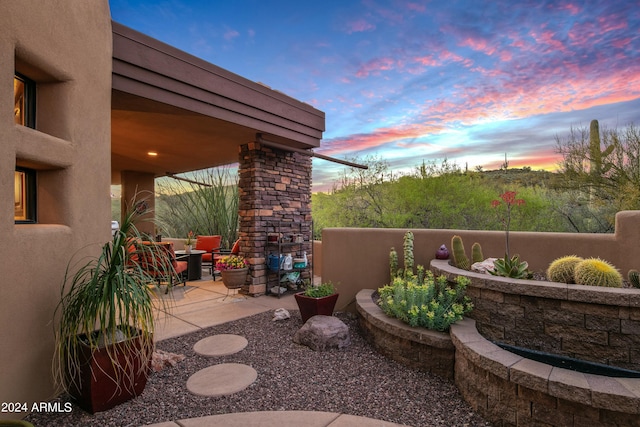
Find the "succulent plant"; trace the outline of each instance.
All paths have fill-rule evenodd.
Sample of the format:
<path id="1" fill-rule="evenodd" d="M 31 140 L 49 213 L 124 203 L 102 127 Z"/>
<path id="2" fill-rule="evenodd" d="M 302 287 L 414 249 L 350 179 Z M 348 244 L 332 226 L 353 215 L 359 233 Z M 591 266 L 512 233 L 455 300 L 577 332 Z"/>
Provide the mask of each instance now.
<path id="1" fill-rule="evenodd" d="M 390 251 L 389 257 L 390 269 L 390 282 L 393 283 L 394 278 L 397 277 L 398 271 L 398 256 L 396 251 L 394 247 L 392 247 Z"/>
<path id="2" fill-rule="evenodd" d="M 559 258 L 553 261 L 549 266 L 546 273 L 548 279 L 553 282 L 570 283 L 576 283 L 574 274 L 575 266 L 579 263 L 584 260 L 584 259 L 575 255 L 570 255 Z"/>
<path id="3" fill-rule="evenodd" d="M 481 246 L 478 242 L 475 242 L 472 246 L 471 250 L 472 252 L 472 263 L 480 262 L 484 261 L 484 258 Z"/>
<path id="4" fill-rule="evenodd" d="M 640 288 L 640 272 L 634 269 L 630 269 L 628 273 L 628 279 L 632 286 L 636 288 Z"/>
<path id="5" fill-rule="evenodd" d="M 494 263 L 494 270 L 488 270 L 489 273 L 493 275 L 518 279 L 529 279 L 533 277 L 532 272 L 528 270 L 528 262 L 519 260 L 519 255 L 515 255 L 510 258 L 506 253 L 504 259 L 497 259 Z"/>
<path id="6" fill-rule="evenodd" d="M 454 265 L 458 268 L 466 270 L 470 270 L 470 262 L 465 252 L 464 245 L 461 237 L 457 235 L 453 235 L 451 244 L 453 255 Z"/>
<path id="7" fill-rule="evenodd" d="M 411 231 L 407 231 L 404 236 L 404 242 L 403 246 L 404 252 L 404 256 L 405 278 L 409 274 L 413 274 L 414 260 L 414 236 Z"/>
<path id="8" fill-rule="evenodd" d="M 590 258 L 584 260 L 577 264 L 574 271 L 576 283 L 584 285 L 608 287 L 622 287 L 623 280 L 622 276 L 619 272 L 613 265 L 606 261 L 598 258 Z"/>

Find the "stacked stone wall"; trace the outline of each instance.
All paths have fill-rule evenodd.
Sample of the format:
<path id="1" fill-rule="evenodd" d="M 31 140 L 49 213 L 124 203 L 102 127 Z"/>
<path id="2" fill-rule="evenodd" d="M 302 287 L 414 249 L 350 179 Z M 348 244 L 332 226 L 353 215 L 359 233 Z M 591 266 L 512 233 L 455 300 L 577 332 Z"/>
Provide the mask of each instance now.
<path id="1" fill-rule="evenodd" d="M 310 200 L 311 196 L 311 158 L 303 154 L 271 148 L 256 142 L 241 145 L 239 156 L 239 234 L 241 241 L 241 252 L 248 260 L 250 268 L 248 282 L 244 290 L 248 293 L 255 295 L 263 294 L 266 290 L 267 275 L 266 256 L 267 233 L 277 231 L 285 235 L 298 234 L 305 236 L 304 243 L 298 248 L 311 256 L 312 250 L 311 230 L 312 224 Z"/>
<path id="2" fill-rule="evenodd" d="M 473 301 L 474 309 L 468 316 L 476 320 L 478 331 L 486 338 L 493 341 L 632 370 L 640 371 L 640 290 L 634 289 L 602 288 L 598 287 L 529 280 L 520 280 L 469 272 L 463 272 L 471 281 L 466 293 Z M 452 279 L 462 272 L 444 261 L 432 260 L 431 267 L 436 275 L 444 274 Z"/>

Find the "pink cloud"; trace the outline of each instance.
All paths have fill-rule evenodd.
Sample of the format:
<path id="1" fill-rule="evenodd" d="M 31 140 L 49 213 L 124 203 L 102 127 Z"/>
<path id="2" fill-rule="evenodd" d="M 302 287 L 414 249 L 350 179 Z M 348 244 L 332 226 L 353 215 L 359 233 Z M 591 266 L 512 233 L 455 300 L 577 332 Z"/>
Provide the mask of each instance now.
<path id="1" fill-rule="evenodd" d="M 225 40 L 231 40 L 238 37 L 240 35 L 238 31 L 231 29 L 227 29 L 224 34 L 223 36 Z"/>
<path id="2" fill-rule="evenodd" d="M 371 74 L 377 74 L 381 71 L 387 71 L 393 69 L 395 62 L 394 58 L 387 57 L 382 58 L 376 58 L 367 62 L 359 67 L 356 73 L 356 76 L 361 78 L 366 77 Z"/>
<path id="3" fill-rule="evenodd" d="M 377 27 L 364 19 L 358 19 L 358 20 L 347 22 L 347 33 L 350 34 L 358 32 L 372 31 Z"/>

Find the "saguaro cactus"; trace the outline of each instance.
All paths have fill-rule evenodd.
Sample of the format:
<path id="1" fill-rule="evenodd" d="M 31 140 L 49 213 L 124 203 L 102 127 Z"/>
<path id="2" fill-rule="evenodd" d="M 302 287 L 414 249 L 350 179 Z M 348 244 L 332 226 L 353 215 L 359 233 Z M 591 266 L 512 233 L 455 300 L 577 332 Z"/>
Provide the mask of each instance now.
<path id="1" fill-rule="evenodd" d="M 403 246 L 404 252 L 404 256 L 405 278 L 409 273 L 413 274 L 414 258 L 414 236 L 411 231 L 407 231 L 404 236 L 404 242 Z"/>

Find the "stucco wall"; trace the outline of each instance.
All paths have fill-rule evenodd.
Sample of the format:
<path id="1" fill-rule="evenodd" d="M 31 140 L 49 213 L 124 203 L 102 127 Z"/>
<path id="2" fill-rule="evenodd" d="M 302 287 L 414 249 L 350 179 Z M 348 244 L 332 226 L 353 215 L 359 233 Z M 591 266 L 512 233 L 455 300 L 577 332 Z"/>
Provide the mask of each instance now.
<path id="1" fill-rule="evenodd" d="M 95 244 L 83 251 L 98 251 L 99 244 L 109 239 L 110 201 L 109 196 L 110 170 L 111 29 L 108 0 L 60 0 L 43 2 L 38 0 L 5 0 L 0 4 L 0 99 L 5 100 L 0 111 L 0 200 L 4 201 L 0 206 L 0 273 L 2 289 L 0 308 L 0 402 L 37 402 L 52 396 L 53 316 L 66 266 L 71 255 L 89 244 Z M 13 175 L 16 164 L 37 169 L 38 224 L 16 225 L 12 215 Z M 15 124 L 8 101 L 12 98 L 12 84 L 15 70 L 36 81 L 37 87 L 36 131 Z M 23 415 L 2 413 L 0 418 L 19 417 Z"/>
<path id="2" fill-rule="evenodd" d="M 322 280 L 338 284 L 340 296 L 335 309 L 339 310 L 352 306 L 357 292 L 362 289 L 375 289 L 389 282 L 389 250 L 395 246 L 402 264 L 402 252 L 404 229 L 380 229 L 336 228 L 322 230 Z M 510 232 L 510 246 L 512 254 L 520 254 L 522 259 L 528 262 L 531 270 L 544 272 L 551 261 L 562 256 L 574 254 L 584 257 L 599 257 L 613 263 L 625 277 L 630 268 L 640 269 L 640 211 L 626 211 L 617 213 L 615 234 L 542 233 L 530 232 Z M 456 234 L 461 235 L 468 255 L 474 242 L 480 242 L 485 257 L 503 257 L 505 248 L 505 233 L 498 231 L 449 230 L 412 230 L 415 236 L 414 245 L 415 263 L 428 266 L 438 247 L 444 243 L 450 249 L 451 237 Z"/>

